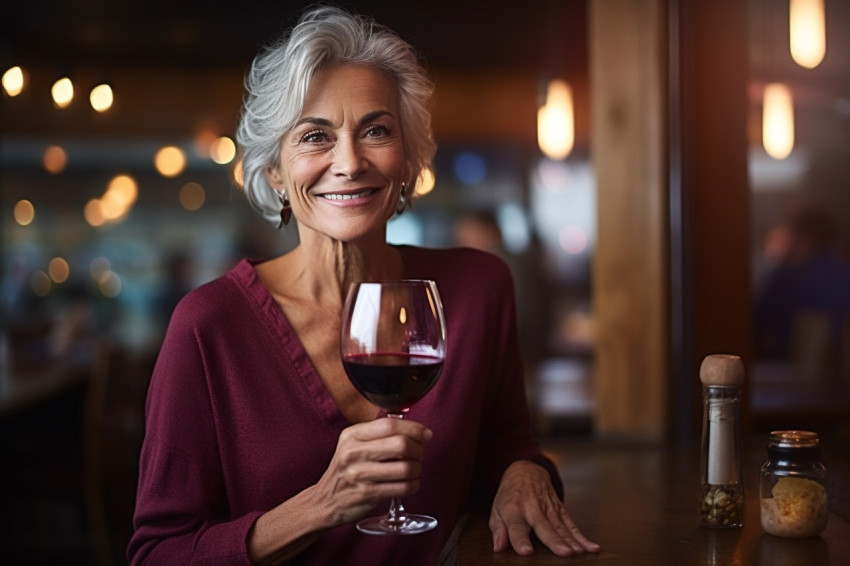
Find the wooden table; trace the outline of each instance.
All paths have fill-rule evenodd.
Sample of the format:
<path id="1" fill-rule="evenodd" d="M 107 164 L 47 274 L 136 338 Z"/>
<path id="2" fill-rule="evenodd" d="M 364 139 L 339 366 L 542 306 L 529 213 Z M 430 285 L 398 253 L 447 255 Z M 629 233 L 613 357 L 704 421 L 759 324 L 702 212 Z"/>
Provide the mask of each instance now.
<path id="1" fill-rule="evenodd" d="M 850 562 L 850 522 L 834 510 L 847 508 L 850 469 L 843 464 L 831 474 L 829 525 L 821 537 L 812 539 L 783 539 L 764 534 L 759 524 L 758 469 L 765 456 L 759 442 L 753 443 L 745 458 L 745 523 L 743 528 L 731 530 L 713 530 L 700 526 L 697 505 L 699 487 L 698 456 L 662 447 L 615 447 L 583 441 L 582 445 L 552 449 L 550 453 L 559 465 L 565 484 L 567 504 L 573 518 L 588 537 L 602 546 L 601 554 L 560 559 L 538 545 L 534 557 L 521 557 L 510 551 L 494 555 L 485 513 L 473 516 L 460 542 L 459 565 L 511 564 L 553 564 L 598 562 L 612 566 L 620 564 L 634 566 L 752 565 L 847 566 Z"/>

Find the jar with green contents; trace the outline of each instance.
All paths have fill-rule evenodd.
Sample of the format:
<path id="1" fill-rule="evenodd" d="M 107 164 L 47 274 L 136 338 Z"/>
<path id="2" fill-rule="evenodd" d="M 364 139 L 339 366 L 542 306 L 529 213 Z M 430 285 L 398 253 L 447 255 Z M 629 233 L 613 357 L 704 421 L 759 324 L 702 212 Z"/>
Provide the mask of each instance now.
<path id="1" fill-rule="evenodd" d="M 826 527 L 828 518 L 827 471 L 820 459 L 820 442 L 816 432 L 790 430 L 771 432 L 768 445 L 768 459 L 761 468 L 760 487 L 760 519 L 763 530 L 769 534 L 782 537 L 799 538 L 818 536 Z"/>

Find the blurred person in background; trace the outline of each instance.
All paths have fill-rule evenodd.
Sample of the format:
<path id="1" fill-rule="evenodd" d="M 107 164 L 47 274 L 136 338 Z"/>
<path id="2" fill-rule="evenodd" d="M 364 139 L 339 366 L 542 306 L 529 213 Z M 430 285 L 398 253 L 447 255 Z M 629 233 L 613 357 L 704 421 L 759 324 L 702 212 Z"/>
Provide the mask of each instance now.
<path id="1" fill-rule="evenodd" d="M 242 151 L 245 194 L 256 210 L 281 227 L 295 217 L 300 245 L 272 260 L 243 260 L 227 274 L 190 292 L 175 308 L 150 384 L 133 536 L 127 551 L 131 564 L 248 564 L 292 561 L 301 564 L 431 564 L 451 562 L 453 531 L 475 505 L 488 505 L 494 550 L 532 554 L 531 534 L 559 556 L 599 551 L 575 526 L 561 499 L 562 486 L 557 470 L 532 437 L 525 395 L 512 280 L 506 262 L 491 254 L 469 249 L 432 250 L 386 243 L 386 222 L 410 206 L 417 180 L 434 155 L 429 108 L 432 86 L 410 46 L 389 30 L 372 21 L 329 6 L 308 10 L 289 35 L 260 52 L 251 68 L 237 137 Z M 404 279 L 435 279 L 445 307 L 448 343 L 444 370 L 436 387 L 401 420 L 384 418 L 350 383 L 341 364 L 339 336 L 343 303 L 351 282 Z M 353 524 L 393 497 L 409 497 L 411 506 L 426 508 L 440 519 L 435 530 L 406 538 L 361 535 Z"/>
<path id="2" fill-rule="evenodd" d="M 522 349 L 529 374 L 534 372 L 538 362 L 547 354 L 548 332 L 551 325 L 549 314 L 551 310 L 548 285 L 540 271 L 540 258 L 535 256 L 537 242 L 531 241 L 528 250 L 522 253 L 511 253 L 506 247 L 502 231 L 497 218 L 493 212 L 483 210 L 464 213 L 457 218 L 454 224 L 454 242 L 457 246 L 474 248 L 497 255 L 507 263 L 511 270 L 514 282 L 517 305 L 518 328 Z"/>
<path id="3" fill-rule="evenodd" d="M 850 352 L 843 351 L 846 343 L 844 333 L 850 332 L 850 266 L 839 252 L 839 235 L 837 223 L 832 213 L 824 206 L 810 203 L 800 205 L 794 213 L 788 227 L 784 254 L 765 275 L 756 299 L 754 320 L 757 354 L 764 359 L 801 362 L 806 372 L 837 371 L 843 356 L 850 356 Z"/>

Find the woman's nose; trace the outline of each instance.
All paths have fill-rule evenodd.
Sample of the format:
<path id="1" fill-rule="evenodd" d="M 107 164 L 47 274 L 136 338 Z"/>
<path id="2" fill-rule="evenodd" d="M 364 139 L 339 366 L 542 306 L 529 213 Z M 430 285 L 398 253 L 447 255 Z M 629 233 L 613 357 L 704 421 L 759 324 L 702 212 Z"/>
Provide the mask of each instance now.
<path id="1" fill-rule="evenodd" d="M 365 160 L 361 152 L 361 149 L 355 141 L 346 137 L 337 140 L 333 150 L 333 154 L 332 173 L 342 175 L 352 179 L 358 176 L 365 168 Z"/>

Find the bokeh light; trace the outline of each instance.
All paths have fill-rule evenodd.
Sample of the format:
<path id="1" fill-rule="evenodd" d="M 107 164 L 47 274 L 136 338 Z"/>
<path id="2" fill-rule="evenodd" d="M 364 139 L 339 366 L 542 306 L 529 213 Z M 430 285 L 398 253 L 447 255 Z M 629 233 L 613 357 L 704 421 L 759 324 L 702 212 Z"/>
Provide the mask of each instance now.
<path id="1" fill-rule="evenodd" d="M 109 298 L 115 298 L 120 294 L 122 286 L 122 282 L 119 276 L 115 272 L 110 270 L 111 271 L 105 272 L 98 284 L 99 289 L 103 295 Z"/>
<path id="2" fill-rule="evenodd" d="M 565 227 L 560 231 L 558 240 L 561 247 L 567 254 L 576 255 L 583 253 L 587 249 L 588 243 L 588 238 L 586 233 L 581 227 L 574 225 L 570 225 Z"/>
<path id="3" fill-rule="evenodd" d="M 179 200 L 181 204 L 186 210 L 193 211 L 200 209 L 203 205 L 205 201 L 205 190 L 199 183 L 193 182 L 189 182 L 182 187 L 179 193 Z"/>
<path id="4" fill-rule="evenodd" d="M 213 162 L 220 164 L 226 164 L 232 162 L 236 155 L 236 146 L 231 138 L 223 136 L 216 139 L 210 146 L 210 157 Z"/>
<path id="5" fill-rule="evenodd" d="M 55 145 L 50 145 L 45 151 L 43 155 L 42 162 L 45 170 L 53 174 L 61 173 L 65 168 L 67 164 L 67 155 L 65 151 L 61 146 Z"/>
<path id="6" fill-rule="evenodd" d="M 13 215 L 16 223 L 22 226 L 27 226 L 33 222 L 35 215 L 35 210 L 33 205 L 29 200 L 21 199 L 14 205 Z"/>
<path id="7" fill-rule="evenodd" d="M 236 186 L 240 189 L 244 189 L 244 176 L 243 171 L 242 160 L 238 159 L 234 165 L 232 171 L 232 179 Z"/>
<path id="8" fill-rule="evenodd" d="M 484 180 L 487 174 L 487 165 L 485 161 L 479 154 L 472 152 L 464 152 L 457 156 L 454 162 L 454 171 L 456 176 L 462 183 L 472 186 L 479 184 Z"/>
<path id="9" fill-rule="evenodd" d="M 114 95 L 111 86 L 107 84 L 99 84 L 92 89 L 89 97 L 90 103 L 93 109 L 98 112 L 104 112 L 108 110 L 112 107 L 114 100 Z"/>
<path id="10" fill-rule="evenodd" d="M 2 77 L 2 87 L 5 93 L 10 97 L 14 97 L 20 94 L 23 90 L 26 84 L 26 72 L 19 66 L 13 66 L 5 71 Z"/>
<path id="11" fill-rule="evenodd" d="M 424 169 L 417 180 L 414 192 L 416 195 L 421 196 L 429 193 L 435 188 L 435 175 L 431 169 Z"/>
<path id="12" fill-rule="evenodd" d="M 108 186 L 103 200 L 111 200 L 123 207 L 131 207 L 136 201 L 138 197 L 138 185 L 134 178 L 126 174 L 119 174 L 112 178 Z"/>
<path id="13" fill-rule="evenodd" d="M 118 222 L 127 217 L 138 197 L 138 185 L 134 178 L 126 174 L 119 174 L 111 179 L 102 197 L 89 200 L 84 209 L 84 216 L 88 224 L 94 227 L 100 227 L 107 223 Z"/>
<path id="14" fill-rule="evenodd" d="M 49 293 L 52 287 L 52 283 L 50 277 L 43 271 L 40 270 L 33 273 L 30 278 L 30 284 L 32 292 L 39 297 L 44 297 Z"/>
<path id="15" fill-rule="evenodd" d="M 186 167 L 187 159 L 185 153 L 179 148 L 175 146 L 165 146 L 158 151 L 155 156 L 154 161 L 155 168 L 162 176 L 170 178 L 176 177 L 182 173 Z"/>
<path id="16" fill-rule="evenodd" d="M 93 258 L 89 267 L 89 272 L 93 280 L 98 283 L 104 282 L 111 272 L 111 264 L 107 258 L 100 256 Z"/>
<path id="17" fill-rule="evenodd" d="M 84 208 L 84 217 L 86 221 L 90 226 L 97 227 L 103 226 L 106 222 L 106 219 L 100 199 L 95 198 L 88 201 Z"/>
<path id="18" fill-rule="evenodd" d="M 57 256 L 50 260 L 48 267 L 48 273 L 53 282 L 59 284 L 66 282 L 70 276 L 70 264 L 63 258 Z"/>
<path id="19" fill-rule="evenodd" d="M 74 87 L 72 82 L 69 77 L 64 77 L 57 80 L 53 85 L 51 89 L 51 94 L 55 105 L 59 108 L 65 108 L 72 102 L 74 95 Z"/>
<path id="20" fill-rule="evenodd" d="M 213 126 L 207 125 L 202 125 L 195 133 L 193 141 L 194 150 L 197 155 L 202 158 L 210 158 L 211 145 L 217 140 L 219 136 L 213 128 Z"/>

